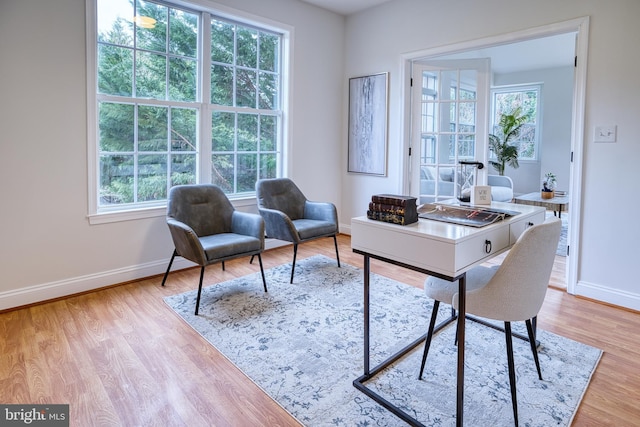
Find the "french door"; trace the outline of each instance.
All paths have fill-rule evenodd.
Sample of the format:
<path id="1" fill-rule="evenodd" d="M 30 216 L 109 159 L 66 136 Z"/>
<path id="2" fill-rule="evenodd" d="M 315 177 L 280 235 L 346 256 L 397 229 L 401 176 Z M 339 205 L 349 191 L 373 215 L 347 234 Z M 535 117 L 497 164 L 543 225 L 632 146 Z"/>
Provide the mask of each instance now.
<path id="1" fill-rule="evenodd" d="M 458 162 L 463 160 L 480 162 L 487 166 L 488 152 L 487 146 L 488 132 L 488 117 L 490 74 L 490 59 L 474 59 L 472 60 L 427 60 L 415 61 L 412 66 L 411 149 L 410 168 L 411 172 L 410 187 L 411 194 L 419 197 L 419 203 L 432 202 L 456 197 L 461 178 L 458 173 Z M 486 183 L 486 172 L 488 167 L 477 171 L 478 184 Z"/>

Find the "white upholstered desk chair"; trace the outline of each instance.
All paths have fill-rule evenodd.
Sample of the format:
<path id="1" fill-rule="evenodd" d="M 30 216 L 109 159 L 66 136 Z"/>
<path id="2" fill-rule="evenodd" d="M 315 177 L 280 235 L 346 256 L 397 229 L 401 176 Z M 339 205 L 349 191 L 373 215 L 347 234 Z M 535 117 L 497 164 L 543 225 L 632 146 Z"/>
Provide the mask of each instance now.
<path id="1" fill-rule="evenodd" d="M 532 321 L 537 315 L 544 300 L 554 261 L 561 230 L 561 220 L 553 218 L 541 224 L 535 225 L 525 230 L 508 253 L 500 266 L 490 267 L 478 266 L 467 272 L 466 313 L 489 319 L 504 321 L 510 386 L 515 425 L 518 425 L 516 390 L 516 383 L 510 321 L 525 321 L 533 355 L 540 380 L 542 380 Z M 458 309 L 458 283 L 429 276 L 425 282 L 425 294 L 434 300 L 433 310 L 425 345 L 419 377 L 421 380 L 433 332 L 440 301 L 450 303 L 454 309 Z"/>

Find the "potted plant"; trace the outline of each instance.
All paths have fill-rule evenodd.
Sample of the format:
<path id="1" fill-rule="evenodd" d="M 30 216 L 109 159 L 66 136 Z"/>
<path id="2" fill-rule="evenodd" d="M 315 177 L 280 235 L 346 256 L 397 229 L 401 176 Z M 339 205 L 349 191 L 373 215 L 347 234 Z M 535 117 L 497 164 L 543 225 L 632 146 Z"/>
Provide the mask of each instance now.
<path id="1" fill-rule="evenodd" d="M 500 175 L 504 175 L 504 171 L 507 164 L 515 169 L 519 167 L 518 160 L 518 147 L 511 144 L 510 141 L 514 138 L 518 136 L 523 126 L 528 120 L 528 116 L 522 114 L 522 110 L 519 106 L 509 114 L 501 114 L 498 125 L 499 135 L 489 134 L 489 147 L 496 157 L 496 160 L 490 160 L 489 162 Z"/>
<path id="2" fill-rule="evenodd" d="M 543 187 L 541 190 L 541 197 L 544 199 L 550 199 L 554 197 L 554 191 L 557 183 L 555 173 L 549 172 L 544 175 L 545 178 L 543 182 Z"/>

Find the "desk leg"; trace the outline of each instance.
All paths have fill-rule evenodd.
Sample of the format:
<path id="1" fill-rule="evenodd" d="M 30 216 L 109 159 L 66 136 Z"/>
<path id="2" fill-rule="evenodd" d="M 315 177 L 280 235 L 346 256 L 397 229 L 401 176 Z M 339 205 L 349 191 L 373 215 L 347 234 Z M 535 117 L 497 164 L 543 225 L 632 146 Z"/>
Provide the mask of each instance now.
<path id="1" fill-rule="evenodd" d="M 466 307 L 466 272 L 458 280 L 459 287 L 458 318 L 457 328 L 458 340 L 457 382 L 457 396 L 456 419 L 456 426 L 463 427 L 464 394 L 464 368 L 465 346 L 465 329 Z"/>
<path id="2" fill-rule="evenodd" d="M 369 255 L 364 255 L 364 305 L 363 309 L 364 319 L 364 376 L 370 376 L 370 341 L 370 299 L 370 259 Z"/>

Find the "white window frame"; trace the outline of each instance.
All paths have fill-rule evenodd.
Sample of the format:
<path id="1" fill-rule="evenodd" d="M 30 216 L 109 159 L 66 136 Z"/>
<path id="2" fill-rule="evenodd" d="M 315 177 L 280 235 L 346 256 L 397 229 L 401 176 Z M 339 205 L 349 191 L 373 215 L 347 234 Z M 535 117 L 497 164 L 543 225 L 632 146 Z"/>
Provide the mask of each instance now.
<path id="1" fill-rule="evenodd" d="M 99 181 L 98 118 L 97 107 L 98 103 L 97 84 L 97 0 L 86 0 L 86 35 L 87 83 L 87 145 L 88 167 L 88 220 L 91 225 L 163 216 L 166 215 L 166 201 L 160 201 L 142 206 L 136 205 L 120 208 L 99 209 Z M 193 0 L 189 1 L 175 0 L 169 2 L 160 0 L 170 6 L 185 7 L 198 12 L 203 12 L 205 16 L 213 15 L 242 24 L 282 34 L 281 81 L 280 101 L 282 114 L 280 126 L 281 137 L 279 143 L 280 159 L 278 165 L 277 176 L 287 176 L 290 168 L 288 152 L 290 148 L 291 121 L 289 116 L 291 92 L 290 88 L 292 64 L 293 27 L 279 22 L 213 3 L 206 0 Z M 210 144 L 211 136 L 204 134 L 207 127 L 198 126 L 199 156 L 210 156 L 211 150 Z M 249 208 L 255 206 L 255 192 L 229 197 L 236 208 Z M 199 119 L 210 117 L 211 106 L 207 100 L 199 100 Z M 198 182 L 209 182 L 209 173 L 204 172 L 198 167 Z M 201 92 L 208 83 L 199 73 L 199 78 L 206 81 L 201 82 Z M 205 53 L 203 61 L 208 64 Z M 199 46 L 202 51 L 206 52 L 203 46 Z"/>
<path id="2" fill-rule="evenodd" d="M 542 129 L 542 98 L 543 88 L 541 83 L 531 83 L 527 84 L 505 85 L 491 87 L 490 94 L 491 111 L 489 127 L 490 133 L 493 133 L 495 117 L 495 95 L 499 93 L 508 93 L 532 91 L 532 90 L 537 92 L 537 99 L 535 123 L 534 157 L 527 157 L 527 158 L 519 156 L 518 161 L 521 162 L 537 162 L 540 158 L 539 147 L 540 149 L 540 140 Z M 495 159 L 495 155 L 489 150 L 490 159 Z"/>

